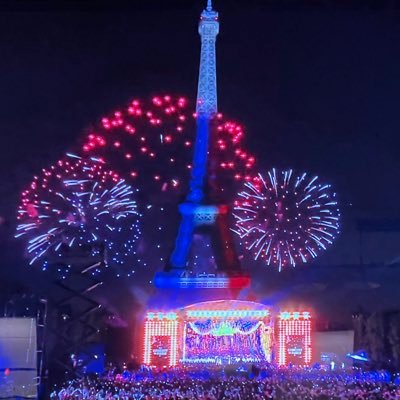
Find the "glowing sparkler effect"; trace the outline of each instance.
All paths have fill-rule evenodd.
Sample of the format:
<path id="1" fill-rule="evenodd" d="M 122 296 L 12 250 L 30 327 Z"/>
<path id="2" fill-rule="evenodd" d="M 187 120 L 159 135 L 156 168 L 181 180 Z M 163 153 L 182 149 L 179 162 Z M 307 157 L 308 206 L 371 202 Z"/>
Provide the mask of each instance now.
<path id="1" fill-rule="evenodd" d="M 41 264 L 43 269 L 61 262 L 65 263 L 66 257 L 75 255 L 77 251 L 102 258 L 106 265 L 124 266 L 128 261 L 134 264 L 141 261 L 136 256 L 136 243 L 140 234 L 138 222 L 139 216 L 135 199 L 136 191 L 114 172 L 106 169 L 99 160 L 93 159 L 86 160 L 69 153 L 66 158 L 47 169 L 43 169 L 41 176 L 35 176 L 28 189 L 23 192 L 21 203 L 18 209 L 18 224 L 16 236 L 26 239 L 27 244 L 26 249 L 31 264 Z M 128 273 L 133 273 L 131 264 Z"/>
<path id="2" fill-rule="evenodd" d="M 250 182 L 244 183 L 245 189 L 238 194 L 234 209 L 235 226 L 233 230 L 240 238 L 246 249 L 252 252 L 255 260 L 262 259 L 269 265 L 277 266 L 279 270 L 289 265 L 294 267 L 299 264 L 306 263 L 317 257 L 320 252 L 332 244 L 338 232 L 340 214 L 336 197 L 330 185 L 320 183 L 317 176 L 311 178 L 305 173 L 298 175 L 292 170 L 277 171 L 273 169 L 264 176 L 260 174 Z"/>

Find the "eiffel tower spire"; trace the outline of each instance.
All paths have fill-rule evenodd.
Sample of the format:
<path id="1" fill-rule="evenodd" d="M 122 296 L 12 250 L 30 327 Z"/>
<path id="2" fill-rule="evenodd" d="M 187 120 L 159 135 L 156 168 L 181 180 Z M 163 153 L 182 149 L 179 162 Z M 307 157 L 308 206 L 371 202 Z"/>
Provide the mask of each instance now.
<path id="1" fill-rule="evenodd" d="M 202 201 L 204 197 L 204 187 L 206 183 L 207 167 L 210 134 L 211 132 L 211 122 L 217 111 L 217 89 L 216 66 L 216 38 L 219 32 L 218 13 L 212 9 L 211 1 L 208 1 L 206 9 L 201 13 L 198 32 L 201 38 L 201 48 L 198 87 L 196 104 L 197 124 L 196 141 L 195 141 L 192 176 L 190 183 L 190 190 L 187 199 L 192 202 L 198 203 Z"/>
<path id="2" fill-rule="evenodd" d="M 219 32 L 218 13 L 212 9 L 211 1 L 209 1 L 206 9 L 202 12 L 199 24 L 199 33 L 201 37 L 201 49 L 198 87 L 196 109 L 197 114 L 211 118 L 217 113 L 217 90 L 216 67 L 216 51 L 215 47 L 216 43 L 216 38 Z"/>

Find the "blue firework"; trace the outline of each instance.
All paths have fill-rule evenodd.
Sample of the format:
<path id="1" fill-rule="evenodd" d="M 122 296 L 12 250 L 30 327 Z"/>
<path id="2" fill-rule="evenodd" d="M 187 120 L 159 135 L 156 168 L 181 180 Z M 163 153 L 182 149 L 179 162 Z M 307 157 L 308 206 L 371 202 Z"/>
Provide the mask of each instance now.
<path id="1" fill-rule="evenodd" d="M 135 198 L 135 190 L 122 179 L 114 171 L 105 169 L 101 161 L 94 159 L 85 159 L 69 154 L 66 158 L 47 169 L 43 169 L 41 175 L 35 176 L 28 189 L 23 192 L 18 212 L 18 223 L 16 236 L 26 240 L 26 251 L 31 264 L 40 264 L 44 270 L 51 265 L 56 265 L 77 253 L 101 257 L 107 266 L 128 266 L 127 273 L 132 273 L 134 267 L 140 260 L 137 256 L 136 247 L 140 236 L 139 215 Z"/>
<path id="2" fill-rule="evenodd" d="M 318 176 L 310 176 L 306 173 L 296 174 L 292 169 L 280 171 L 273 169 L 265 175 L 260 174 L 251 181 L 244 184 L 244 189 L 239 193 L 235 202 L 234 211 L 235 226 L 233 230 L 240 238 L 241 244 L 252 253 L 255 260 L 262 259 L 268 265 L 277 266 L 279 270 L 287 266 L 295 266 L 313 260 L 332 243 L 339 231 L 339 224 L 340 214 L 336 194 L 332 189 L 331 185 L 320 182 Z"/>

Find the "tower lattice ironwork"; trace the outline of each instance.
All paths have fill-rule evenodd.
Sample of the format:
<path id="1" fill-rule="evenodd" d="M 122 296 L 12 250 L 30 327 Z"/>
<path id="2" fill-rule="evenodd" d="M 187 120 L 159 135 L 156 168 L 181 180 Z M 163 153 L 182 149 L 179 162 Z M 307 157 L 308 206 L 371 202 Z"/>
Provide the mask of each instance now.
<path id="1" fill-rule="evenodd" d="M 226 288 L 230 287 L 241 288 L 249 285 L 249 277 L 242 272 L 239 260 L 235 251 L 233 239 L 228 225 L 229 207 L 218 200 L 215 195 L 210 170 L 210 159 L 212 155 L 210 151 L 217 112 L 216 39 L 219 32 L 219 25 L 218 12 L 213 9 L 211 0 L 208 0 L 206 8 L 201 14 L 198 30 L 201 38 L 201 48 L 196 110 L 196 116 L 197 128 L 194 148 L 192 173 L 189 188 L 189 192 L 185 200 L 179 207 L 181 220 L 174 249 L 164 272 L 156 275 L 155 284 L 159 287 L 177 287 L 186 288 L 195 287 Z M 193 238 L 195 232 L 205 235 L 209 235 L 215 256 L 217 267 L 216 273 L 211 276 L 201 276 L 190 271 L 189 256 Z"/>

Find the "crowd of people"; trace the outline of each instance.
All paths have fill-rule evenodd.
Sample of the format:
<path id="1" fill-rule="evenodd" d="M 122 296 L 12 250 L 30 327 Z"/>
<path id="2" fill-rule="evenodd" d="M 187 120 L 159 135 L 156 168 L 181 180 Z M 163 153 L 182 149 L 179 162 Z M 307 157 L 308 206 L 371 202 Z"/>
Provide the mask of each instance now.
<path id="1" fill-rule="evenodd" d="M 84 378 L 68 381 L 63 387 L 56 390 L 50 395 L 53 400 L 78 400 L 82 399 L 97 400 L 187 400 L 191 399 L 202 400 L 223 400 L 227 399 L 240 400 L 400 400 L 400 385 L 388 374 L 384 372 L 358 372 L 353 370 L 337 372 L 317 370 L 283 369 L 266 368 L 247 371 L 243 368 L 229 371 L 220 368 L 199 367 L 195 368 L 173 369 L 166 371 L 155 371 L 142 369 L 134 372 L 125 371 L 122 373 L 112 370 L 101 376 L 88 376 Z"/>

